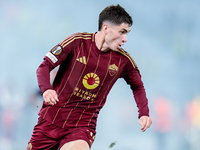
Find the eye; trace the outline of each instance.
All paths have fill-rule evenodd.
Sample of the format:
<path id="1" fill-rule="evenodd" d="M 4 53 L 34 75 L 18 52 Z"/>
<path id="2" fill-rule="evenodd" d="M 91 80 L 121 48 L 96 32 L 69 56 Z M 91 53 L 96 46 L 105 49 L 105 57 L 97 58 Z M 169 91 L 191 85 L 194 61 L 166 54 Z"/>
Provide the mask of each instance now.
<path id="1" fill-rule="evenodd" d="M 126 34 L 128 32 L 124 30 L 123 30 L 119 32 L 121 33 L 119 34 Z"/>

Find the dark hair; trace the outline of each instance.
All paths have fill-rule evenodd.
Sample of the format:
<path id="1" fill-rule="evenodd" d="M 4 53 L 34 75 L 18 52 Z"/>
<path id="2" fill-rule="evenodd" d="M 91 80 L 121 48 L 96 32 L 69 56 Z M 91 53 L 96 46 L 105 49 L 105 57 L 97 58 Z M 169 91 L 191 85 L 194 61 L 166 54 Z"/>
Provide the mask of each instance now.
<path id="1" fill-rule="evenodd" d="M 99 15 L 99 25 L 98 30 L 100 31 L 102 27 L 104 21 L 107 21 L 112 23 L 116 25 L 121 25 L 119 24 L 125 23 L 129 24 L 131 26 L 133 22 L 131 17 L 125 10 L 125 9 L 118 4 L 119 5 L 112 5 L 107 7 L 103 9 Z"/>

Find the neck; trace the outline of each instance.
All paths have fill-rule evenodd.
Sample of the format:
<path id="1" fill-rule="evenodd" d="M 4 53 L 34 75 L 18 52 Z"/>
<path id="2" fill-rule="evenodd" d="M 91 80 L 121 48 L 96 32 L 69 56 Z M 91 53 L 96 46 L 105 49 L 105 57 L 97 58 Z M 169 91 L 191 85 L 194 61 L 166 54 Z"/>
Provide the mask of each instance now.
<path id="1" fill-rule="evenodd" d="M 105 34 L 101 33 L 101 31 L 100 31 L 96 33 L 95 38 L 95 43 L 97 47 L 100 51 L 107 51 L 109 48 L 104 45 L 106 45 L 105 40 Z"/>

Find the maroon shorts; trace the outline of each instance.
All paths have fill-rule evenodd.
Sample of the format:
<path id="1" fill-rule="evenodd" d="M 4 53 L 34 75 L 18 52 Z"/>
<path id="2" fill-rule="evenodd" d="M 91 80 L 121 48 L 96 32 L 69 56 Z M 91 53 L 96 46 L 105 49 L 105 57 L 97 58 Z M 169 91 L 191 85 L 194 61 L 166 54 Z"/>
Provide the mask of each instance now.
<path id="1" fill-rule="evenodd" d="M 45 120 L 39 117 L 37 125 L 34 128 L 32 136 L 28 144 L 27 150 L 56 150 L 59 148 L 60 148 L 66 143 L 77 140 L 83 140 L 85 141 L 89 144 L 90 148 L 95 138 L 95 134 L 96 134 L 95 130 L 88 127 L 81 127 L 66 129 L 64 129 L 48 122 Z"/>

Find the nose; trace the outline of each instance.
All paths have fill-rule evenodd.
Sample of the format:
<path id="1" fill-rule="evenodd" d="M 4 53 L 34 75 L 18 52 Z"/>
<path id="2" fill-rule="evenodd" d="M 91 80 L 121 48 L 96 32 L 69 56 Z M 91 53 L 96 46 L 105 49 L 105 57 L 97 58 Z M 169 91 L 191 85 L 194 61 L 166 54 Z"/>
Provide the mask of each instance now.
<path id="1" fill-rule="evenodd" d="M 123 43 L 127 42 L 127 34 L 124 34 L 122 40 Z"/>

